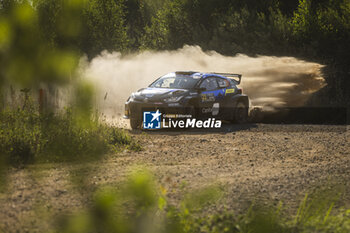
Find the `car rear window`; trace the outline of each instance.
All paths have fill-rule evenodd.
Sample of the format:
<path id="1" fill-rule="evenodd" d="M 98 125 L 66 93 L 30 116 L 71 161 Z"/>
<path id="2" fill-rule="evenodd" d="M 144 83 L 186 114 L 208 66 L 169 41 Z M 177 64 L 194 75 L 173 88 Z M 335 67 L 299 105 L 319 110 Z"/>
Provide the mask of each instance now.
<path id="1" fill-rule="evenodd" d="M 230 83 L 232 87 L 236 87 L 237 85 L 237 81 L 236 81 L 233 79 L 229 79 Z"/>

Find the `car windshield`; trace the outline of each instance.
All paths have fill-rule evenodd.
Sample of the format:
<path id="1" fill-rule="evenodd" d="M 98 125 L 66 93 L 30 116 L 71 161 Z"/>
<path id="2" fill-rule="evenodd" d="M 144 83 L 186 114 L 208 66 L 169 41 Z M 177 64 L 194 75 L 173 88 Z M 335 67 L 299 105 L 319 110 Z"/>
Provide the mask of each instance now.
<path id="1" fill-rule="evenodd" d="M 183 89 L 187 89 L 194 88 L 200 77 L 198 76 L 180 75 L 172 75 L 168 74 L 160 78 L 150 85 L 150 87 L 157 88 L 166 88 Z"/>

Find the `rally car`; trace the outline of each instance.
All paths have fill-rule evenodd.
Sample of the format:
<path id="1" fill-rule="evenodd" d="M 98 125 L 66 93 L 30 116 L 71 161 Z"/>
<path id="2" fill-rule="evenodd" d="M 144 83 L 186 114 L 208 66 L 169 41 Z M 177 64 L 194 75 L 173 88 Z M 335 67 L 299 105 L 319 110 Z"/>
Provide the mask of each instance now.
<path id="1" fill-rule="evenodd" d="M 190 71 L 180 71 L 167 74 L 157 79 L 146 88 L 143 88 L 134 93 L 132 93 L 125 104 L 125 114 L 124 118 L 129 119 L 131 128 L 134 129 L 141 127 L 142 122 L 143 111 L 158 111 L 164 114 L 185 114 L 190 115 L 195 118 L 214 118 L 239 123 L 243 123 L 247 121 L 248 116 L 249 102 L 248 96 L 242 93 L 242 89 L 238 87 L 241 81 L 242 74 L 220 73 L 205 73 Z"/>

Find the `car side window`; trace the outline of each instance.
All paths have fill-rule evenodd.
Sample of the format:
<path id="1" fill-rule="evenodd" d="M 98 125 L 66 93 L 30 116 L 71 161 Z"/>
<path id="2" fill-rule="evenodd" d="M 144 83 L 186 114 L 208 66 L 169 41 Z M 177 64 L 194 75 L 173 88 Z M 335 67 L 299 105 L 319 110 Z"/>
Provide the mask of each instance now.
<path id="1" fill-rule="evenodd" d="M 218 84 L 215 78 L 208 78 L 204 79 L 200 85 L 200 88 L 206 88 L 207 91 L 215 90 L 218 89 Z"/>
<path id="2" fill-rule="evenodd" d="M 221 88 L 226 88 L 230 86 L 230 84 L 228 80 L 221 78 L 217 78 L 218 84 L 220 89 Z"/>

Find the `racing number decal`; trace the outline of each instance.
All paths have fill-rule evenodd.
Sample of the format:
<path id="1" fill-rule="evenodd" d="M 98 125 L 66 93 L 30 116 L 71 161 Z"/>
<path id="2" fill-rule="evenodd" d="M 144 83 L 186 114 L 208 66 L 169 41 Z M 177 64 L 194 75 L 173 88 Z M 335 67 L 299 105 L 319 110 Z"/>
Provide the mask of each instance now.
<path id="1" fill-rule="evenodd" d="M 201 101 L 204 102 L 211 102 L 215 101 L 215 98 L 214 93 L 208 93 L 206 94 L 202 94 L 201 97 Z"/>

